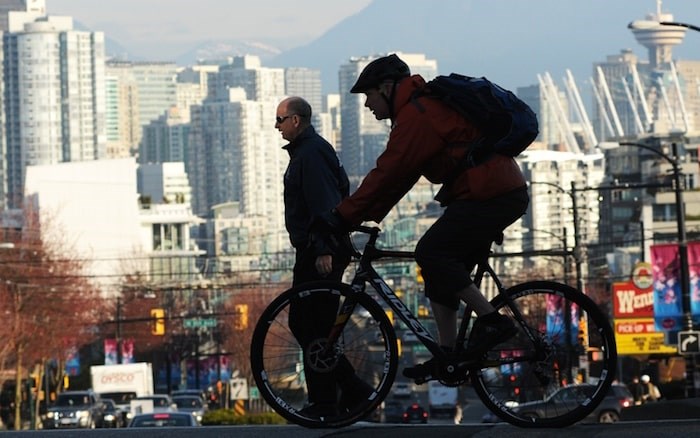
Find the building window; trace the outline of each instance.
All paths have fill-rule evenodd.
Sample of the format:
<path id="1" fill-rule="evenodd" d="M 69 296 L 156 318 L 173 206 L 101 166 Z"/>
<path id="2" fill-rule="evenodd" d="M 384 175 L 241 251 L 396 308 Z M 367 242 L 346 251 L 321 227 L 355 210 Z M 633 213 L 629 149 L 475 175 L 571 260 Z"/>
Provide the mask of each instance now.
<path id="1" fill-rule="evenodd" d="M 183 224 L 153 224 L 152 229 L 153 245 L 154 251 L 184 250 L 184 243 Z"/>

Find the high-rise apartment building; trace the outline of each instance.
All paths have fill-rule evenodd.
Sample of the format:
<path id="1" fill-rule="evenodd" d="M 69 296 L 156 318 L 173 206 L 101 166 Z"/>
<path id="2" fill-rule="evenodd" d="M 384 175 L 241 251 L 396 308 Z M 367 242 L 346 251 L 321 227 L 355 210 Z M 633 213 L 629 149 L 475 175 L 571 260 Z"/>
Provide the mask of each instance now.
<path id="1" fill-rule="evenodd" d="M 351 180 L 355 183 L 374 167 L 376 159 L 385 148 L 390 128 L 387 121 L 377 121 L 372 113 L 364 107 L 364 94 L 353 94 L 349 92 L 363 68 L 373 60 L 383 55 L 368 56 L 351 58 L 349 62 L 340 66 L 339 79 L 341 115 L 342 120 L 340 157 Z M 407 63 L 413 74 L 419 74 L 427 80 L 432 79 L 437 73 L 437 61 L 426 58 L 424 54 L 416 54 L 396 53 L 399 57 Z"/>
<path id="2" fill-rule="evenodd" d="M 110 150 L 118 156 L 138 149 L 143 133 L 143 127 L 160 118 L 168 109 L 177 104 L 177 90 L 176 79 L 178 68 L 174 63 L 164 62 L 139 62 L 117 61 L 111 60 L 106 63 L 106 74 L 108 79 L 110 102 L 107 111 L 107 117 L 110 135 Z"/>
<path id="3" fill-rule="evenodd" d="M 283 202 L 283 176 L 288 160 L 287 152 L 281 148 L 285 142 L 274 127 L 276 107 L 284 95 L 284 69 L 261 67 L 258 59 L 254 57 L 235 57 L 232 64 L 221 67 L 219 73 L 210 78 L 210 94 L 201 105 L 194 105 L 191 109 L 190 163 L 188 169 L 193 190 L 193 208 L 195 213 L 203 217 L 211 217 L 213 206 L 237 201 L 241 217 L 264 217 L 268 234 L 262 247 L 265 252 L 278 250 L 289 245 L 284 225 Z M 259 246 L 251 243 L 250 248 Z"/>
<path id="4" fill-rule="evenodd" d="M 143 127 L 143 133 L 139 148 L 138 161 L 142 164 L 150 164 L 172 162 L 182 162 L 187 165 L 189 161 L 189 139 L 190 125 L 189 108 L 185 109 L 175 106 L 168 110 L 156 120 Z"/>
<path id="5" fill-rule="evenodd" d="M 4 90 L 3 109 L 5 117 L 6 141 L 3 157 L 7 191 L 3 196 L 9 206 L 19 206 L 22 199 L 26 166 L 52 164 L 62 162 L 92 160 L 104 157 L 106 153 L 105 118 L 104 35 L 99 32 L 86 32 L 73 30 L 72 18 L 51 16 L 36 18 L 30 14 L 9 14 L 9 32 L 3 35 L 3 84 Z"/>
<path id="6" fill-rule="evenodd" d="M 209 79 L 209 89 L 208 96 L 212 99 L 227 101 L 229 94 L 229 89 L 233 87 L 240 87 L 245 91 L 246 99 L 253 101 L 260 101 L 268 99 L 272 96 L 285 96 L 284 70 L 280 68 L 272 68 L 262 67 L 259 57 L 251 55 L 233 57 L 230 64 L 220 65 L 218 74 L 212 75 Z"/>
<path id="7" fill-rule="evenodd" d="M 527 212 L 520 220 L 520 227 L 512 226 L 505 233 L 521 235 L 522 251 L 544 250 L 573 248 L 575 243 L 585 246 L 598 242 L 599 193 L 594 190 L 582 190 L 600 186 L 604 176 L 604 161 L 602 153 L 586 154 L 545 150 L 528 150 L 517 159 L 525 177 L 530 184 L 530 204 Z M 532 266 L 543 266 L 552 261 L 541 257 L 534 257 L 529 260 Z"/>
<path id="8" fill-rule="evenodd" d="M 0 32 L 11 32 L 9 20 L 11 14 L 15 20 L 20 17 L 35 19 L 46 15 L 46 4 L 45 0 L 3 0 L 0 4 Z"/>
<path id="9" fill-rule="evenodd" d="M 321 81 L 321 74 L 320 70 L 297 67 L 292 68 L 287 68 L 284 70 L 285 84 L 285 94 L 289 96 L 299 96 L 305 99 L 312 107 L 314 114 L 320 114 L 323 110 L 323 101 Z"/>

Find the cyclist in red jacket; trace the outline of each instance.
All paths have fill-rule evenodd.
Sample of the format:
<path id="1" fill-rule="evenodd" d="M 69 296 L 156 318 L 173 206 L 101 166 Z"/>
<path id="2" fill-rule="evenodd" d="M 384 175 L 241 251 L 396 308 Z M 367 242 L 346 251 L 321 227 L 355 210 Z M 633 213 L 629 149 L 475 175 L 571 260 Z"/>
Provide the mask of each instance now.
<path id="1" fill-rule="evenodd" d="M 482 164 L 465 169 L 452 179 L 453 174 L 469 145 L 480 138 L 479 128 L 438 100 L 416 96 L 415 92 L 426 84 L 420 75 L 411 75 L 408 66 L 396 54 L 375 59 L 366 66 L 351 89 L 351 93 L 365 93 L 365 105 L 378 120 L 391 119 L 392 128 L 386 148 L 377 159 L 376 167 L 369 172 L 355 192 L 322 217 L 318 226 L 337 231 L 368 221 L 380 222 L 422 176 L 434 183 L 444 184 L 436 199 L 446 208 L 441 216 L 421 238 L 416 247 L 416 262 L 420 266 L 425 283 L 425 293 L 430 302 L 436 322 L 441 346 L 448 351 L 454 348 L 457 328 L 457 313 L 460 299 L 470 304 L 478 316 L 467 347 L 469 355 L 482 355 L 491 347 L 513 336 L 516 330 L 511 319 L 497 313 L 473 282 L 469 274 L 477 261 L 487 254 L 493 241 L 500 237 L 504 229 L 524 214 L 529 203 L 526 182 L 518 165 L 512 157 L 496 154 Z M 432 359 L 425 363 L 404 369 L 404 375 L 410 378 L 428 378 L 434 374 L 436 362 Z"/>

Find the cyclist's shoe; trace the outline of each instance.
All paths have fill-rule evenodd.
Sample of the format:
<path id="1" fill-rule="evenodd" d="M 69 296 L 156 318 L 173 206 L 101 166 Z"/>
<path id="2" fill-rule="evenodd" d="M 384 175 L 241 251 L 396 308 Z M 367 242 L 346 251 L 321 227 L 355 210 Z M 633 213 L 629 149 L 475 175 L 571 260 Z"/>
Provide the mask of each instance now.
<path id="1" fill-rule="evenodd" d="M 301 415 L 312 417 L 316 417 L 320 418 L 325 417 L 333 417 L 339 415 L 338 405 L 331 403 L 311 403 L 305 407 L 298 412 Z"/>
<path id="2" fill-rule="evenodd" d="M 432 358 L 427 361 L 423 363 L 417 364 L 412 367 L 408 367 L 403 369 L 402 374 L 406 377 L 413 380 L 417 383 L 422 383 L 428 380 L 437 375 L 438 369 L 438 361 L 436 358 Z"/>
<path id="3" fill-rule="evenodd" d="M 374 388 L 362 380 L 355 376 L 355 377 L 345 384 L 341 384 L 341 394 L 339 400 L 339 409 L 344 410 L 351 411 L 356 408 L 362 406 L 374 392 Z"/>
<path id="4" fill-rule="evenodd" d="M 486 354 L 488 350 L 501 343 L 506 341 L 517 334 L 517 330 L 514 323 L 508 316 L 493 312 L 476 319 L 469 337 L 465 355 L 471 357 L 481 357 Z"/>

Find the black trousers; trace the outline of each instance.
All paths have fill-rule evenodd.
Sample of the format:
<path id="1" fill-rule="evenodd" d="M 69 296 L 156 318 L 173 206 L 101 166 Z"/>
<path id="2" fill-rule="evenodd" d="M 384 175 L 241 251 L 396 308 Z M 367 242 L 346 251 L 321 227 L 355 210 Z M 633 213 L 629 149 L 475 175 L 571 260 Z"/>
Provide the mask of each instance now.
<path id="1" fill-rule="evenodd" d="M 337 367 L 329 373 L 315 372 L 310 365 L 309 360 L 306 354 L 307 348 L 313 341 L 326 337 L 334 323 L 339 304 L 339 297 L 328 295 L 318 295 L 290 303 L 289 322 L 290 329 L 304 351 L 304 369 L 309 399 L 313 403 L 336 403 L 338 395 L 338 385 L 342 386 L 343 382 L 354 376 L 354 370 L 345 357 L 341 357 Z M 351 259 L 347 256 L 333 256 L 333 270 L 328 276 L 321 276 L 317 271 L 315 265 L 316 256 L 313 251 L 307 248 L 299 248 L 296 254 L 296 260 L 293 272 L 293 286 L 317 280 L 341 281 L 343 273 Z"/>

